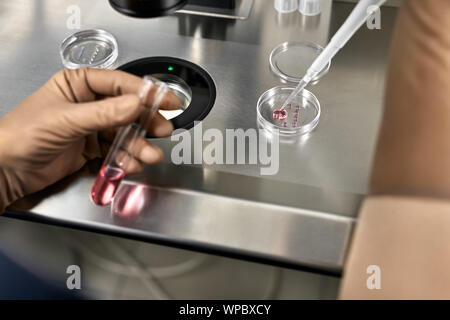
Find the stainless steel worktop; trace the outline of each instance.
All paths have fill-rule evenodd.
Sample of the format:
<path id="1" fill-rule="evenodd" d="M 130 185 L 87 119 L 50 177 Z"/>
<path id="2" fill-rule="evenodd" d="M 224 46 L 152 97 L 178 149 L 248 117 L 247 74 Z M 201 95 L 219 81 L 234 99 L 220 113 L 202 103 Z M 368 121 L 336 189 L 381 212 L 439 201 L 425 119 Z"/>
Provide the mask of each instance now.
<path id="1" fill-rule="evenodd" d="M 297 143 L 280 145 L 280 170 L 275 176 L 260 176 L 258 166 L 228 165 L 212 165 L 173 166 L 167 156 L 164 163 L 155 167 L 147 167 L 143 173 L 129 179 L 128 183 L 144 182 L 151 185 L 154 198 L 151 208 L 135 221 L 122 221 L 109 215 L 109 208 L 94 207 L 88 196 L 97 165 L 93 162 L 81 172 L 19 203 L 7 212 L 8 216 L 60 224 L 168 244 L 268 260 L 333 272 L 341 270 L 360 202 L 367 189 L 371 163 L 381 111 L 384 80 L 389 44 L 397 9 L 387 7 L 382 9 L 382 30 L 361 29 L 333 61 L 329 74 L 310 90 L 319 97 L 322 107 L 322 117 L 318 126 L 312 133 Z M 66 28 L 67 6 L 75 4 L 80 7 L 82 28 L 100 27 L 113 33 L 118 40 L 120 64 L 142 57 L 164 55 L 179 57 L 199 64 L 211 74 L 217 86 L 216 104 L 203 123 L 203 129 L 256 128 L 256 102 L 261 93 L 281 83 L 269 71 L 268 59 L 271 49 L 282 42 L 290 40 L 308 40 L 324 45 L 350 12 L 353 5 L 330 1 L 321 16 L 304 18 L 298 12 L 280 16 L 273 10 L 273 1 L 255 0 L 248 20 L 229 20 L 179 14 L 151 20 L 139 20 L 122 16 L 114 11 L 106 1 L 17 0 L 0 2 L 0 116 L 5 114 L 62 67 L 58 53 L 60 41 L 74 31 Z M 169 154 L 173 143 L 168 139 L 158 139 L 157 143 Z"/>

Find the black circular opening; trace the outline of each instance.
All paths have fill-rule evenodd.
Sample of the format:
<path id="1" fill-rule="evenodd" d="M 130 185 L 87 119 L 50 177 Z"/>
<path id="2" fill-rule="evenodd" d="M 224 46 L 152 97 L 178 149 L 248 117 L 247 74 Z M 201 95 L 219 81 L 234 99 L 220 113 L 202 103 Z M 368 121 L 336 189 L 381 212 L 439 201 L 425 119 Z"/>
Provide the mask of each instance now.
<path id="1" fill-rule="evenodd" d="M 159 74 L 168 74 L 177 76 L 184 80 L 190 88 L 192 92 L 192 98 L 189 107 L 181 114 L 170 120 L 173 124 L 175 129 L 181 128 L 188 129 L 192 128 L 195 121 L 201 121 L 208 115 L 214 104 L 216 96 L 216 88 L 213 80 L 207 72 L 199 66 L 190 62 L 179 58 L 158 56 L 159 57 L 148 57 L 132 61 L 121 66 L 117 69 L 142 77 L 146 75 Z"/>
<path id="2" fill-rule="evenodd" d="M 183 7 L 187 2 L 187 0 L 120 0 L 109 0 L 112 7 L 117 11 L 128 16 L 139 18 L 149 18 L 162 16 L 170 14 Z"/>

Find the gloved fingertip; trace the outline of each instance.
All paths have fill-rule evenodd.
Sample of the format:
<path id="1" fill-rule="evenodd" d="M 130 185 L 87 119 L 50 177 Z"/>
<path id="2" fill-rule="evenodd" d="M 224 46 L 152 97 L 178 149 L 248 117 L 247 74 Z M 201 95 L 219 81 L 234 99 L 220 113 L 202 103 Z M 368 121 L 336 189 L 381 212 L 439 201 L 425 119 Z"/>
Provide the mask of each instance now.
<path id="1" fill-rule="evenodd" d="M 136 115 L 139 113 L 140 101 L 139 97 L 137 95 L 131 94 L 126 94 L 128 95 L 123 95 L 119 97 L 117 97 L 117 101 L 116 102 L 120 112 L 122 112 L 125 114 L 129 114 Z"/>
<path id="2" fill-rule="evenodd" d="M 105 122 L 105 127 L 111 127 L 115 126 L 128 124 L 134 121 L 138 116 L 140 112 L 140 101 L 137 95 L 127 94 L 129 95 L 125 95 L 113 98 L 107 98 L 111 101 L 105 103 L 101 112 L 106 116 L 103 118 L 108 119 L 106 124 Z"/>
<path id="3" fill-rule="evenodd" d="M 148 164 L 156 164 L 162 161 L 164 157 L 163 151 L 158 147 L 153 145 L 148 145 L 144 147 L 143 147 L 141 151 L 140 152 L 140 160 Z"/>
<path id="4" fill-rule="evenodd" d="M 171 121 L 165 120 L 158 122 L 158 124 L 152 128 L 152 134 L 156 137 L 167 137 L 171 135 L 174 129 L 174 127 Z"/>

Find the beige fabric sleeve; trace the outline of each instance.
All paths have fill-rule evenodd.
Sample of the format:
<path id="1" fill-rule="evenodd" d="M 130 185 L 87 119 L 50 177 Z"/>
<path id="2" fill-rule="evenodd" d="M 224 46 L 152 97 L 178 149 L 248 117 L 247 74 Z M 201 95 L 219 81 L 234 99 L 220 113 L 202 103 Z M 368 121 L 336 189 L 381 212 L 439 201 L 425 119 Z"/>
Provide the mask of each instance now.
<path id="1" fill-rule="evenodd" d="M 450 198 L 450 0 L 403 0 L 391 46 L 391 53 L 387 77 L 384 114 L 382 120 L 371 180 L 371 192 L 378 195 L 383 194 L 412 195 L 429 197 Z"/>
<path id="2" fill-rule="evenodd" d="M 385 107 L 371 178 L 371 194 L 362 207 L 344 272 L 341 290 L 341 298 L 369 299 L 373 298 L 394 299 L 450 298 L 450 31 L 450 0 L 403 0 L 392 42 L 391 54 L 386 86 Z M 366 283 L 369 278 L 373 281 L 381 280 L 381 288 L 377 289 L 373 282 Z M 375 277 L 379 270 L 379 280 Z"/>
<path id="3" fill-rule="evenodd" d="M 341 286 L 340 298 L 345 299 L 450 299 L 450 201 L 428 199 L 382 196 L 384 197 L 370 197 L 364 202 L 357 225 L 347 262 Z M 373 281 L 367 286 L 367 280 L 376 273 L 372 270 L 367 271 L 369 266 L 379 266 L 381 289 L 373 288 Z"/>

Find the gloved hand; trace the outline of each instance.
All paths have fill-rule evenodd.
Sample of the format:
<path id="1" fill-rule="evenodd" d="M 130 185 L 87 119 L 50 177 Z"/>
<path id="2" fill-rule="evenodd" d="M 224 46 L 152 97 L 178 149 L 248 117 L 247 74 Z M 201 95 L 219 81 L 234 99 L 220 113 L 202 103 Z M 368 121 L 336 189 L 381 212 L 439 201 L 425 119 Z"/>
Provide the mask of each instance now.
<path id="1" fill-rule="evenodd" d="M 119 71 L 82 68 L 83 69 L 59 71 L 41 88 L 26 99 L 22 103 L 0 119 L 0 214 L 11 203 L 27 194 L 38 191 L 79 170 L 88 160 L 105 155 L 118 127 L 131 123 L 137 118 L 142 111 L 138 94 L 142 79 L 133 75 Z M 163 156 L 162 151 L 156 146 L 143 139 L 140 143 L 138 159 L 145 163 L 152 164 L 160 162 Z M 172 123 L 158 113 L 147 130 L 154 136 L 160 137 L 170 135 L 173 129 Z M 181 107 L 181 102 L 175 94 L 169 92 L 161 104 L 161 109 L 175 109 Z M 134 171 L 141 169 L 134 167 Z"/>

